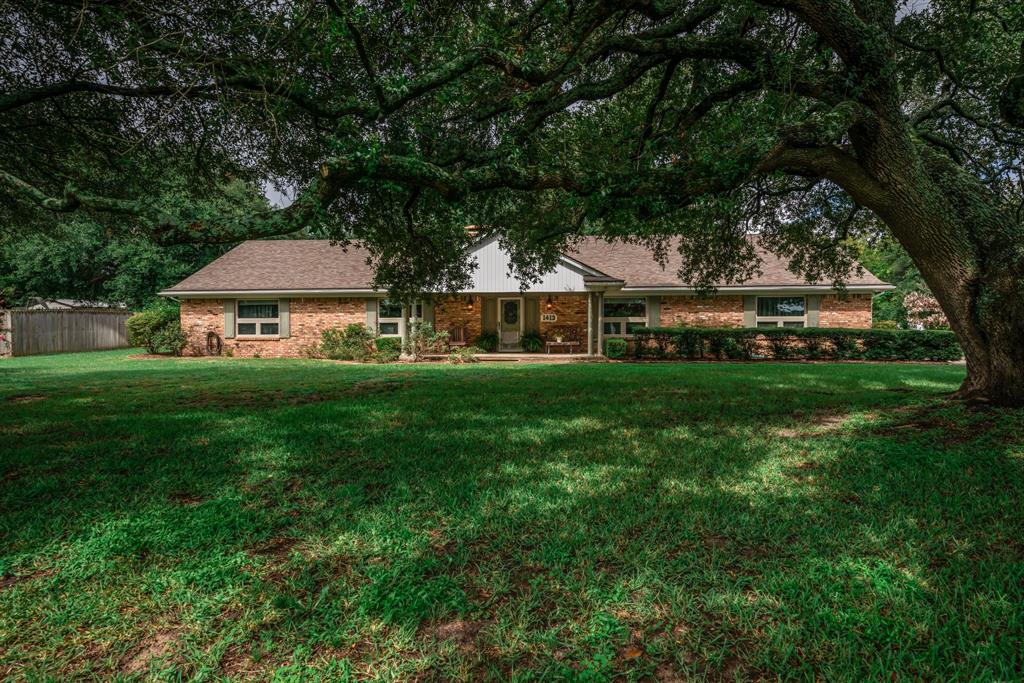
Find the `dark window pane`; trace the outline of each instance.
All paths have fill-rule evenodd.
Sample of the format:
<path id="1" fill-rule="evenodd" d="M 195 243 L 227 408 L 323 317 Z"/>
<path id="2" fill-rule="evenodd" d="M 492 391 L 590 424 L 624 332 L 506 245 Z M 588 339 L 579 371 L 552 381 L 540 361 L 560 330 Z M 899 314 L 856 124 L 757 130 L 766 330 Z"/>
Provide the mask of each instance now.
<path id="1" fill-rule="evenodd" d="M 413 312 L 412 317 L 419 319 L 423 318 L 422 304 L 417 302 L 412 308 Z"/>
<path id="2" fill-rule="evenodd" d="M 804 326 L 803 322 L 797 321 L 783 321 L 783 327 L 790 328 L 803 328 Z"/>
<path id="3" fill-rule="evenodd" d="M 604 334 L 617 335 L 621 333 L 621 322 L 604 322 L 603 328 Z"/>
<path id="4" fill-rule="evenodd" d="M 757 302 L 757 312 L 758 316 L 770 317 L 800 317 L 805 314 L 804 297 L 758 297 Z"/>
<path id="5" fill-rule="evenodd" d="M 239 319 L 255 319 L 278 318 L 278 303 L 266 301 L 240 301 L 238 304 L 238 315 Z"/>
<path id="6" fill-rule="evenodd" d="M 401 318 L 402 314 L 402 307 L 400 303 L 385 301 L 381 301 L 379 307 L 379 318 Z"/>
<path id="7" fill-rule="evenodd" d="M 399 324 L 395 322 L 383 322 L 379 324 L 379 333 L 382 335 L 397 335 L 399 331 Z"/>
<path id="8" fill-rule="evenodd" d="M 605 317 L 617 318 L 626 317 L 646 317 L 646 298 L 640 298 L 625 298 L 605 299 L 603 307 L 603 313 Z"/>
<path id="9" fill-rule="evenodd" d="M 279 334 L 279 327 L 278 323 L 260 323 L 260 335 L 275 335 Z"/>
<path id="10" fill-rule="evenodd" d="M 256 335 L 256 323 L 239 323 L 237 327 L 237 333 L 240 335 Z"/>
<path id="11" fill-rule="evenodd" d="M 757 323 L 757 327 L 762 328 L 771 328 L 778 327 L 778 323 L 771 321 L 760 321 Z"/>
<path id="12" fill-rule="evenodd" d="M 505 301 L 502 305 L 502 323 L 509 325 L 514 325 L 519 323 L 519 301 Z"/>

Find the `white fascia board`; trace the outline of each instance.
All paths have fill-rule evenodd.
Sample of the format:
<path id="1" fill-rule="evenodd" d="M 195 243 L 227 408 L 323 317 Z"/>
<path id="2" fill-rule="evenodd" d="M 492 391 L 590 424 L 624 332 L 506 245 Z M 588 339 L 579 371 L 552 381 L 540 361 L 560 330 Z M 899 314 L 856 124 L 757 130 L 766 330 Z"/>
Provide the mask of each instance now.
<path id="1" fill-rule="evenodd" d="M 721 286 L 716 288 L 716 294 L 741 292 L 748 293 L 833 293 L 838 291 L 835 287 L 812 285 L 777 285 L 773 286 Z M 639 287 L 631 287 L 627 286 L 622 288 L 623 292 L 639 294 L 661 294 L 670 293 L 691 294 L 696 292 L 695 288 L 689 287 L 667 286 Z M 885 284 L 883 285 L 848 285 L 845 290 L 851 292 L 877 292 L 894 290 L 896 286 Z"/>
<path id="2" fill-rule="evenodd" d="M 195 290 L 191 291 L 179 290 L 164 290 L 159 292 L 158 296 L 185 298 L 231 298 L 241 296 L 276 296 L 299 297 L 322 296 L 342 296 L 375 297 L 386 296 L 385 292 L 367 289 L 294 289 L 290 290 Z"/>
<path id="3" fill-rule="evenodd" d="M 564 265 L 585 274 L 598 277 L 608 277 L 606 274 L 591 267 L 564 254 L 560 254 L 560 262 Z"/>

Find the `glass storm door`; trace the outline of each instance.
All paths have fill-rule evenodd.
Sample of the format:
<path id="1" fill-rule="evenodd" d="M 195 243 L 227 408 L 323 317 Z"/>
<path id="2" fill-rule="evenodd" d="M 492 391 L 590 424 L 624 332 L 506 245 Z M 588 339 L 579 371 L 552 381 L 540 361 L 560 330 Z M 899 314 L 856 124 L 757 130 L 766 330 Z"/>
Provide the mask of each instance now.
<path id="1" fill-rule="evenodd" d="M 522 325 L 522 299 L 499 299 L 499 330 L 501 345 L 501 350 L 510 350 L 519 348 Z"/>

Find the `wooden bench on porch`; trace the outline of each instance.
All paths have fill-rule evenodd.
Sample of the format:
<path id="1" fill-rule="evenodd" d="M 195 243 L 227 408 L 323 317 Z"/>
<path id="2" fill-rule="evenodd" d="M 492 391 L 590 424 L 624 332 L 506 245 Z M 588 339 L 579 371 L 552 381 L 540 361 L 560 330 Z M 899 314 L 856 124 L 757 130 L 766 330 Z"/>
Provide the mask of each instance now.
<path id="1" fill-rule="evenodd" d="M 550 354 L 553 348 L 558 349 L 564 349 L 564 353 L 573 353 L 578 350 L 581 344 L 579 330 L 573 326 L 559 326 L 550 328 L 549 329 L 546 336 L 545 343 L 546 352 Z"/>
<path id="2" fill-rule="evenodd" d="M 449 348 L 456 347 L 464 347 L 468 345 L 468 328 L 463 326 L 447 327 L 447 344 Z"/>

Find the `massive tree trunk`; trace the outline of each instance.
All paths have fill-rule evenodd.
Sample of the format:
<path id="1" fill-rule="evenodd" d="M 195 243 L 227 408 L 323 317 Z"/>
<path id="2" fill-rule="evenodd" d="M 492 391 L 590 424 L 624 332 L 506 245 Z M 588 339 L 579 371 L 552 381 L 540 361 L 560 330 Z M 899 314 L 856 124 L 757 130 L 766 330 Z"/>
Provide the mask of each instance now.
<path id="1" fill-rule="evenodd" d="M 963 348 L 967 364 L 967 375 L 958 393 L 958 397 L 973 401 L 985 401 L 1003 405 L 1024 406 L 1024 298 L 1019 290 L 1024 278 L 1024 273 L 1008 268 L 993 269 L 980 261 L 973 264 L 976 268 L 974 274 L 965 278 L 963 266 L 932 251 L 921 258 L 919 248 L 913 255 L 923 276 L 942 307 Z M 958 222 L 957 228 L 968 231 L 967 225 Z"/>
<path id="2" fill-rule="evenodd" d="M 882 181 L 891 189 L 894 201 L 880 214 L 916 264 L 947 317 L 964 350 L 968 374 L 957 395 L 967 400 L 1014 406 L 1024 405 L 1024 228 L 985 186 L 942 154 L 924 146 L 918 146 L 913 163 L 886 168 Z"/>
<path id="3" fill-rule="evenodd" d="M 959 397 L 972 401 L 987 401 L 999 405 L 1024 406 L 1024 332 L 1022 332 L 1020 311 L 1022 304 L 1019 298 L 1014 310 L 1004 309 L 1004 315 L 1015 317 L 1015 326 L 1008 322 L 986 327 L 972 321 L 950 321 L 965 349 L 968 374 L 958 393 Z M 972 302 L 978 308 L 986 305 L 979 297 Z"/>
<path id="4" fill-rule="evenodd" d="M 861 205 L 869 208 L 885 223 L 910 256 L 942 308 L 962 346 L 967 363 L 967 376 L 957 395 L 963 399 L 1024 407 L 1024 226 L 995 193 L 944 153 L 918 138 L 896 105 L 888 108 L 887 117 L 871 117 L 849 129 L 852 147 L 818 146 L 811 152 L 801 145 L 774 155 L 771 170 L 781 168 L 791 173 L 822 176 L 839 184 Z"/>

